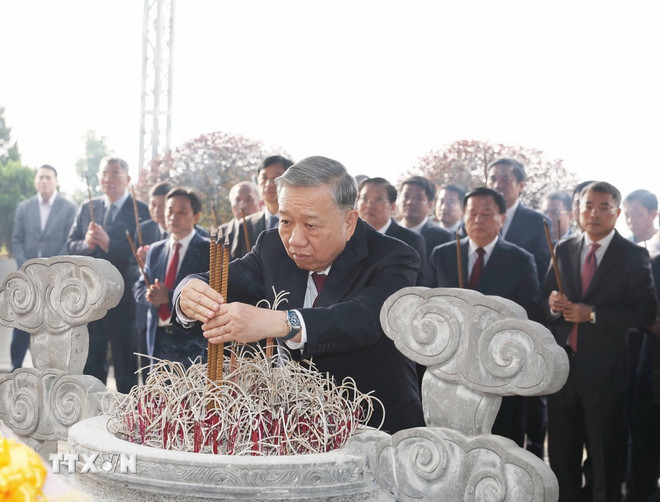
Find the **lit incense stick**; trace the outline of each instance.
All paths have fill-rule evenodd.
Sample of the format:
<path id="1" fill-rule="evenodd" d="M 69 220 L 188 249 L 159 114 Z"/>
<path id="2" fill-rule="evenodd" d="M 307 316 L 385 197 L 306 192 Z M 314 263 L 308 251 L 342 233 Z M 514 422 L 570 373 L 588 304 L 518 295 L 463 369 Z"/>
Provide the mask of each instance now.
<path id="1" fill-rule="evenodd" d="M 464 288 L 464 282 L 462 264 L 462 259 L 460 243 L 460 235 L 458 231 L 456 231 L 456 242 L 457 262 L 458 276 L 459 288 Z"/>
<path id="2" fill-rule="evenodd" d="M 89 203 L 90 215 L 92 224 L 93 223 L 95 223 L 95 219 L 94 214 L 92 199 L 92 194 L 89 181 L 88 176 L 85 176 L 86 181 L 87 185 Z"/>
<path id="3" fill-rule="evenodd" d="M 133 203 L 134 212 L 136 224 L 137 234 L 139 246 L 142 247 L 143 245 L 143 241 L 141 231 L 139 216 L 137 200 L 135 194 L 134 186 L 131 184 L 131 191 Z"/>
<path id="4" fill-rule="evenodd" d="M 135 259 L 142 274 L 145 283 L 148 289 L 150 286 L 149 280 L 146 275 L 141 261 L 138 255 L 132 238 L 128 230 L 125 231 L 130 246 Z"/>
<path id="5" fill-rule="evenodd" d="M 552 243 L 552 241 L 547 221 L 543 220 L 543 223 L 547 241 L 551 257 L 553 268 L 555 275 L 558 289 L 559 293 L 563 295 L 563 289 L 561 281 L 558 267 Z"/>

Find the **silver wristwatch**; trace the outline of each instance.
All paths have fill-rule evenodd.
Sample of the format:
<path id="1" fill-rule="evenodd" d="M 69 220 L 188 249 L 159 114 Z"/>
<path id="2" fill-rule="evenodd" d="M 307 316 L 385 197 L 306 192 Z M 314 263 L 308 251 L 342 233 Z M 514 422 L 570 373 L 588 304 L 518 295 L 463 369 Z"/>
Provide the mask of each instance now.
<path id="1" fill-rule="evenodd" d="M 301 330 L 301 322 L 299 316 L 297 312 L 290 310 L 286 310 L 287 317 L 287 321 L 286 321 L 290 331 L 285 336 L 280 339 L 286 341 L 291 339 L 297 335 Z"/>

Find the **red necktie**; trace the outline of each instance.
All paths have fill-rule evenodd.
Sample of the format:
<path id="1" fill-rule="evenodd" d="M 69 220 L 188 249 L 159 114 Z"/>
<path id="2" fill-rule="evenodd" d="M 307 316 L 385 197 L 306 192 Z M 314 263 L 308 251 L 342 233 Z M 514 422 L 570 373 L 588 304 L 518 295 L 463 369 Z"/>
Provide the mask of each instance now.
<path id="1" fill-rule="evenodd" d="M 596 251 L 601 245 L 593 242 L 582 266 L 581 279 L 582 295 L 584 296 L 591 282 L 596 271 L 597 265 L 595 254 Z M 569 335 L 569 344 L 573 351 L 577 354 L 577 344 L 578 324 L 575 323 Z"/>
<path id="2" fill-rule="evenodd" d="M 167 289 L 170 290 L 174 289 L 179 260 L 179 250 L 181 245 L 178 241 L 174 246 L 175 250 L 167 271 L 164 284 Z M 159 306 L 158 312 L 160 319 L 164 321 L 170 319 L 171 313 L 168 303 L 164 303 Z"/>
<path id="3" fill-rule="evenodd" d="M 315 272 L 311 274 L 316 286 L 317 291 L 317 295 L 313 303 L 313 307 L 317 306 L 318 299 L 322 289 L 324 285 L 327 278 L 327 274 L 320 274 Z"/>
<path id="4" fill-rule="evenodd" d="M 481 276 L 483 271 L 484 265 L 484 260 L 485 250 L 480 247 L 476 249 L 477 256 L 478 255 L 473 267 L 469 280 L 468 287 L 470 289 L 476 290 Z"/>

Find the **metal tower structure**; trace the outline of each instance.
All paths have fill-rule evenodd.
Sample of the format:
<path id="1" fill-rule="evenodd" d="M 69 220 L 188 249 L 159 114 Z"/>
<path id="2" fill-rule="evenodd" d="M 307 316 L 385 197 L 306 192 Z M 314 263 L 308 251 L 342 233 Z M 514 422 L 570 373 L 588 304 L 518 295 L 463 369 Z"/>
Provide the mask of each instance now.
<path id="1" fill-rule="evenodd" d="M 141 97 L 140 144 L 139 169 L 147 168 L 154 169 L 151 165 L 151 160 L 170 151 L 171 125 L 173 33 L 174 21 L 174 0 L 144 0 L 143 29 L 142 47 L 143 51 Z"/>

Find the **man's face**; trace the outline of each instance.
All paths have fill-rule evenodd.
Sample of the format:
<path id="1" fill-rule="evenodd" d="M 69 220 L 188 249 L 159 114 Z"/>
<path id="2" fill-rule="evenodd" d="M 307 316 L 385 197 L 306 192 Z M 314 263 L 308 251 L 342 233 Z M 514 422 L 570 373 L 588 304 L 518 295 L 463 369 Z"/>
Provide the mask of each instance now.
<path id="1" fill-rule="evenodd" d="M 450 227 L 456 224 L 461 218 L 463 214 L 462 209 L 462 201 L 459 200 L 459 196 L 455 191 L 442 189 L 439 193 L 436 205 L 436 216 L 442 223 L 446 227 Z"/>
<path id="2" fill-rule="evenodd" d="M 655 232 L 654 223 L 655 218 L 657 215 L 657 210 L 651 211 L 646 208 L 640 201 L 630 201 L 623 204 L 623 210 L 627 225 L 631 230 L 636 241 L 640 241 L 647 240 Z"/>
<path id="3" fill-rule="evenodd" d="M 286 169 L 281 163 L 270 165 L 259 172 L 257 181 L 261 198 L 266 203 L 277 203 L 278 198 L 277 195 L 277 188 L 274 182 L 275 179 L 283 174 Z"/>
<path id="4" fill-rule="evenodd" d="M 256 194 L 250 186 L 242 185 L 238 190 L 231 203 L 232 214 L 236 220 L 254 213 L 259 210 L 259 200 Z"/>
<path id="5" fill-rule="evenodd" d="M 165 195 L 151 195 L 149 198 L 149 212 L 152 220 L 165 228 L 166 223 L 165 220 Z"/>
<path id="6" fill-rule="evenodd" d="M 553 234 L 554 239 L 560 239 L 568 230 L 572 220 L 572 212 L 565 209 L 565 208 L 561 200 L 555 200 L 543 199 L 541 207 L 542 212 L 550 219 L 554 235 Z"/>
<path id="7" fill-rule="evenodd" d="M 320 272 L 330 266 L 343 250 L 354 232 L 358 215 L 356 210 L 345 211 L 337 207 L 333 200 L 328 186 L 310 187 L 284 187 L 280 189 L 279 205 L 280 213 L 279 235 L 289 256 L 300 269 Z"/>
<path id="8" fill-rule="evenodd" d="M 493 197 L 484 195 L 470 197 L 467 202 L 464 217 L 465 228 L 468 236 L 478 247 L 483 247 L 492 242 L 499 233 L 505 220 L 505 215 L 500 213 L 498 206 Z"/>
<path id="9" fill-rule="evenodd" d="M 360 217 L 376 229 L 382 228 L 389 220 L 395 209 L 395 203 L 388 202 L 386 187 L 372 183 L 365 183 L 360 192 L 358 202 L 358 211 Z"/>
<path id="10" fill-rule="evenodd" d="M 513 172 L 513 166 L 499 164 L 489 168 L 487 187 L 501 192 L 505 199 L 507 208 L 511 207 L 518 199 L 524 187 L 524 181 L 519 182 Z"/>
<path id="11" fill-rule="evenodd" d="M 423 188 L 417 185 L 409 184 L 405 184 L 398 199 L 399 210 L 408 227 L 412 227 L 421 224 L 428 215 L 433 206 L 433 201 L 429 200 Z"/>
<path id="12" fill-rule="evenodd" d="M 589 190 L 582 197 L 580 201 L 580 223 L 589 238 L 593 241 L 597 241 L 608 235 L 615 227 L 616 221 L 621 211 L 621 209 L 615 205 L 612 195 L 610 194 Z"/>
<path id="13" fill-rule="evenodd" d="M 168 199 L 166 203 L 166 213 L 167 229 L 177 240 L 184 237 L 190 233 L 199 219 L 200 213 L 194 214 L 191 206 L 190 199 L 184 196 L 176 196 Z"/>
<path id="14" fill-rule="evenodd" d="M 125 192 L 130 181 L 130 177 L 127 172 L 123 170 L 118 162 L 110 162 L 99 172 L 99 176 L 102 192 L 113 202 L 121 197 Z"/>
<path id="15" fill-rule="evenodd" d="M 44 200 L 49 200 L 58 185 L 56 176 L 52 170 L 45 168 L 39 168 L 36 173 L 34 181 L 35 187 L 38 192 Z"/>

